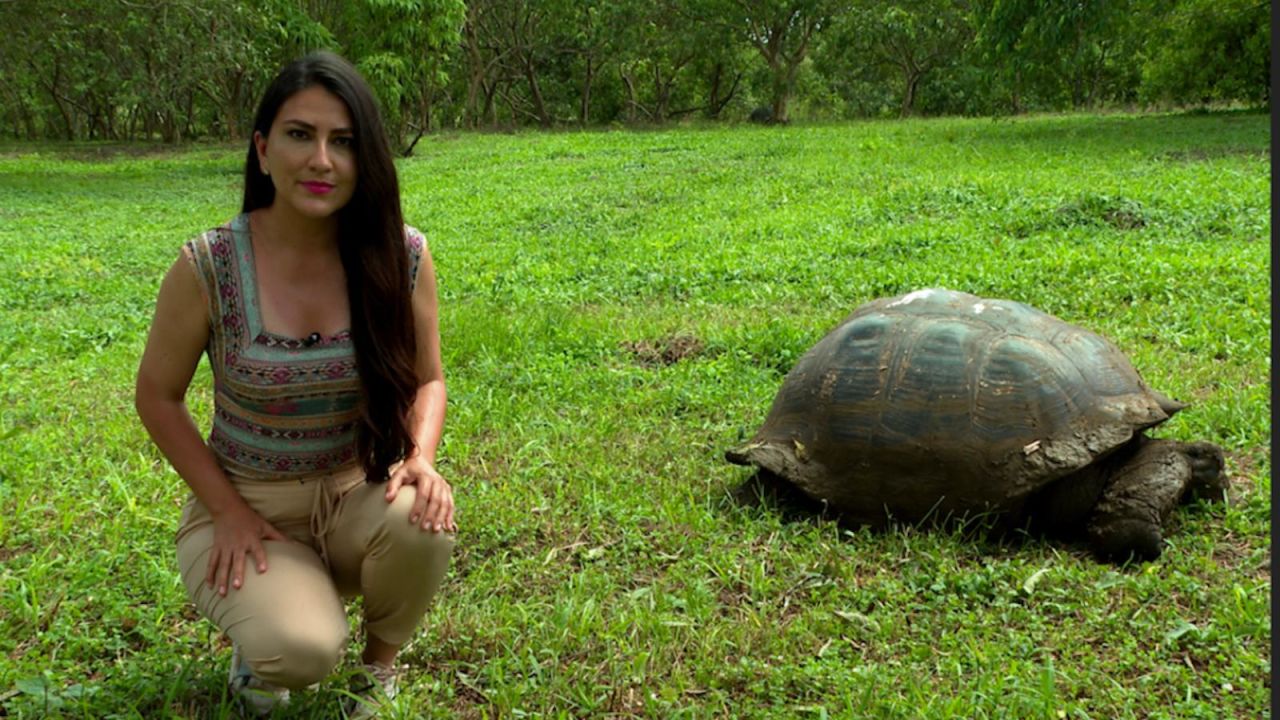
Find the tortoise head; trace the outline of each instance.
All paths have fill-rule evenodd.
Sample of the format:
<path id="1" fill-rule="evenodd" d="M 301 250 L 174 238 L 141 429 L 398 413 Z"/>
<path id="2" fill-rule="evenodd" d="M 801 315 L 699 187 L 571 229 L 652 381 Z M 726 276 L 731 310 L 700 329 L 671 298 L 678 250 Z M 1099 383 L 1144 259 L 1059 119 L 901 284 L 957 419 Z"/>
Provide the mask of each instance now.
<path id="1" fill-rule="evenodd" d="M 1171 417 L 1181 410 L 1185 409 L 1189 405 L 1173 399 L 1151 388 L 1147 388 L 1148 393 L 1154 398 L 1159 406 L 1167 416 Z"/>
<path id="2" fill-rule="evenodd" d="M 1181 450 L 1191 465 L 1192 475 L 1186 489 L 1185 500 L 1203 499 L 1209 501 L 1220 501 L 1225 499 L 1225 492 L 1229 485 L 1229 478 L 1224 472 L 1225 464 L 1224 453 L 1220 447 L 1208 442 L 1183 443 Z"/>

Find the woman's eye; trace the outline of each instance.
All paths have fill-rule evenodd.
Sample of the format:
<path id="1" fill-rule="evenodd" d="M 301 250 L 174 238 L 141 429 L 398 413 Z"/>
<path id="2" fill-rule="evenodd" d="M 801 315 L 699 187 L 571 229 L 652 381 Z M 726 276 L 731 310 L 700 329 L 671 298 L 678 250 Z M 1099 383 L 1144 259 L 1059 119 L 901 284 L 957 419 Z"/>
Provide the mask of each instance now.
<path id="1" fill-rule="evenodd" d="M 344 136 L 334 138 L 333 143 L 339 146 L 349 146 L 353 145 L 354 141 L 353 137 Z"/>
<path id="2" fill-rule="evenodd" d="M 292 138 L 297 139 L 306 139 L 307 136 L 305 132 L 299 129 L 292 129 L 287 131 L 287 135 Z"/>

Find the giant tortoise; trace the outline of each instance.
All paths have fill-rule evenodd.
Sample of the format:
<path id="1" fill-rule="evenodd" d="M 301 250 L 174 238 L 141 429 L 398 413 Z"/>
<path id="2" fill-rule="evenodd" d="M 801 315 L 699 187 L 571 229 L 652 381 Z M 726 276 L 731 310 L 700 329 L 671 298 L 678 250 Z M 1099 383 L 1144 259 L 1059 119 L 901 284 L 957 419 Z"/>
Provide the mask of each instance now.
<path id="1" fill-rule="evenodd" d="M 830 504 L 845 519 L 864 524 L 955 520 L 982 514 L 995 519 L 993 525 L 1068 536 L 1084 531 L 1095 554 L 1103 560 L 1154 559 L 1162 552 L 1162 524 L 1177 502 L 1193 497 L 1222 498 L 1226 487 L 1222 449 L 1212 444 L 1148 439 L 1141 434 L 1186 407 L 1147 386 L 1122 352 L 1104 338 L 1021 303 L 938 289 L 926 289 L 863 304 L 798 360 L 783 382 L 764 424 L 750 441 L 725 453 L 730 462 L 755 466 L 794 484 L 807 495 Z"/>

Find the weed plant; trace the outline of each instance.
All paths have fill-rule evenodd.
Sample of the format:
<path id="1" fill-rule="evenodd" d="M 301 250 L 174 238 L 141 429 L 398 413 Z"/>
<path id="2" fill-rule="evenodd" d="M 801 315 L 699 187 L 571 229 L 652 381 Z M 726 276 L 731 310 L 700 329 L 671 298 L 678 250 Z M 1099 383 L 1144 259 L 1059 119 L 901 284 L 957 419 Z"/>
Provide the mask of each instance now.
<path id="1" fill-rule="evenodd" d="M 407 220 L 427 234 L 437 263 L 450 408 L 439 469 L 455 485 L 462 531 L 452 569 L 426 624 L 402 656 L 411 669 L 393 717 L 1258 718 L 1270 714 L 1269 132 L 1264 114 L 1043 117 L 1011 120 L 920 120 L 789 127 L 427 137 L 400 167 Z M 186 488 L 148 440 L 132 410 L 132 383 L 160 279 L 184 240 L 231 217 L 239 205 L 243 149 L 229 146 L 117 155 L 87 146 L 0 147 L 0 716 L 225 718 L 235 714 L 224 693 L 228 643 L 189 607 L 178 579 L 172 540 Z M 1193 404 L 1155 434 L 1223 444 L 1233 485 L 1228 504 L 1180 509 L 1159 562 L 1120 568 L 1094 563 L 1081 546 L 1037 540 L 996 545 L 974 530 L 868 532 L 772 501 L 721 453 L 754 432 L 793 361 L 860 302 L 923 287 L 942 287 L 1025 302 L 1110 337 L 1158 390 Z M 342 700 L 340 678 L 297 701 L 284 717 L 332 717 Z M 202 429 L 212 413 L 209 373 L 202 363 L 188 400 Z"/>

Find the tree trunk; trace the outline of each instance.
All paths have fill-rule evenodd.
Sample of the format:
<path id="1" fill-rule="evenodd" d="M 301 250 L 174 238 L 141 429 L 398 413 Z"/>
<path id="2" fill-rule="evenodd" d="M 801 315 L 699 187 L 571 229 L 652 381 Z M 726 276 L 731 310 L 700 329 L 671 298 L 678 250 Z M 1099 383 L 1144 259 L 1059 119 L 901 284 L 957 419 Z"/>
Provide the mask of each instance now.
<path id="1" fill-rule="evenodd" d="M 64 105 L 59 95 L 57 87 L 60 81 L 61 73 L 60 63 L 55 59 L 53 77 L 46 84 L 47 89 L 63 121 L 65 127 L 67 140 L 75 140 L 74 124 L 68 110 Z M 41 70 L 32 63 L 31 68 L 38 78 L 41 74 Z"/>
<path id="2" fill-rule="evenodd" d="M 1082 17 L 1077 13 L 1075 24 L 1075 31 L 1072 58 L 1071 89 L 1073 109 L 1079 110 L 1083 107 L 1085 94 L 1084 87 L 1084 74 L 1080 67 L 1080 57 L 1082 53 L 1083 39 Z"/>
<path id="3" fill-rule="evenodd" d="M 1100 55 L 1098 61 L 1095 66 L 1095 71 L 1093 75 L 1093 79 L 1087 100 L 1090 107 L 1095 107 L 1100 104 L 1100 98 L 1102 94 L 1102 88 L 1105 65 L 1107 54 L 1107 45 L 1103 42 L 1100 46 Z"/>
<path id="4" fill-rule="evenodd" d="M 787 80 L 787 69 L 781 64 L 780 59 L 771 63 L 774 77 L 773 86 L 773 94 L 771 106 L 772 114 L 772 122 L 779 124 L 785 124 L 789 122 L 788 107 L 791 91 L 791 87 Z"/>
<path id="5" fill-rule="evenodd" d="M 773 95 L 772 102 L 773 122 L 780 124 L 789 123 L 788 106 L 794 89 L 795 77 L 804 58 L 803 47 L 795 56 L 788 58 L 778 53 L 769 61 L 773 76 Z"/>
<path id="6" fill-rule="evenodd" d="M 515 101 L 510 92 L 503 92 L 503 96 L 506 101 L 511 114 L 513 124 L 519 116 L 519 110 L 516 105 Z M 494 125 L 497 126 L 496 116 Z"/>
<path id="7" fill-rule="evenodd" d="M 487 85 L 483 84 L 481 85 L 484 95 L 484 106 L 483 115 L 488 121 L 489 126 L 496 127 L 497 123 L 497 111 L 495 99 L 499 83 L 496 80 Z"/>
<path id="8" fill-rule="evenodd" d="M 466 105 L 467 121 L 471 128 L 478 128 L 482 122 L 482 118 L 492 103 L 492 93 L 485 88 L 486 67 L 480 52 L 479 41 L 476 35 L 475 24 L 476 20 L 473 14 L 474 5 L 468 5 L 466 22 L 463 27 L 463 42 L 468 60 L 468 80 Z M 485 110 L 478 107 L 480 92 L 485 94 Z"/>
<path id="9" fill-rule="evenodd" d="M 525 57 L 524 70 L 526 78 L 531 94 L 534 105 L 535 113 L 540 123 L 544 127 L 551 127 L 552 121 L 546 109 L 544 100 L 537 79 L 535 66 L 532 58 Z"/>
<path id="10" fill-rule="evenodd" d="M 177 140 L 177 130 L 175 114 L 171 108 L 167 108 L 161 112 L 161 118 L 160 116 L 162 141 L 167 144 L 174 144 Z"/>
<path id="11" fill-rule="evenodd" d="M 905 118 L 910 116 L 913 111 L 915 98 L 919 82 L 923 74 L 916 70 L 908 70 L 906 73 L 906 79 L 900 117 Z"/>
<path id="12" fill-rule="evenodd" d="M 620 76 L 626 88 L 628 96 L 627 111 L 627 122 L 635 122 L 636 118 L 636 110 L 639 106 L 638 103 L 633 79 L 624 67 L 620 66 L 619 69 Z"/>
<path id="13" fill-rule="evenodd" d="M 478 106 L 483 85 L 483 73 L 478 71 L 477 67 L 473 64 L 470 69 L 468 80 L 466 101 L 464 106 L 466 110 L 468 126 L 473 129 L 478 128 L 482 120 L 483 110 Z M 485 93 L 486 101 L 491 97 L 490 93 Z"/>
<path id="14" fill-rule="evenodd" d="M 594 73 L 595 69 L 592 56 L 588 54 L 586 57 L 586 65 L 580 106 L 579 121 L 581 125 L 586 126 L 590 117 L 591 91 L 594 78 Z"/>
<path id="15" fill-rule="evenodd" d="M 12 114 L 8 116 L 12 122 L 12 134 L 15 139 L 23 138 L 23 125 L 27 127 L 27 136 L 30 140 L 32 129 L 28 110 L 20 95 L 8 87 L 3 90 L 6 104 L 12 109 Z"/>
<path id="16" fill-rule="evenodd" d="M 1013 82 L 1011 90 L 1011 114 L 1016 115 L 1021 114 L 1020 96 L 1021 76 L 1021 68 L 1015 68 Z"/>
<path id="17" fill-rule="evenodd" d="M 186 95 L 185 117 L 182 135 L 186 137 L 195 137 L 196 134 L 194 126 L 195 103 L 194 100 L 195 93 L 188 91 Z"/>
<path id="18" fill-rule="evenodd" d="M 118 140 L 122 139 L 117 127 L 118 115 L 117 108 L 113 105 L 108 109 L 107 120 L 107 130 L 109 137 L 113 140 Z"/>
<path id="19" fill-rule="evenodd" d="M 228 98 L 225 110 L 228 140 L 235 140 L 239 138 L 241 133 L 241 119 L 240 108 L 242 100 L 242 92 L 244 84 L 244 70 L 242 69 L 235 73 L 229 87 Z"/>
<path id="20" fill-rule="evenodd" d="M 35 140 L 37 136 L 36 128 L 30 110 L 25 102 L 19 102 L 17 105 L 19 111 L 19 115 L 21 123 L 25 128 L 25 137 L 29 140 Z"/>
<path id="21" fill-rule="evenodd" d="M 664 83 L 661 76 L 661 72 L 657 63 L 654 63 L 653 77 L 654 91 L 655 95 L 654 99 L 655 103 L 654 109 L 651 115 L 653 122 L 662 124 L 666 117 L 670 93 L 670 83 Z"/>
<path id="22" fill-rule="evenodd" d="M 772 115 L 772 122 L 782 124 L 789 122 L 787 115 L 787 98 L 784 96 L 775 96 L 771 105 Z"/>
<path id="23" fill-rule="evenodd" d="M 714 81 L 714 85 L 707 109 L 707 116 L 711 119 L 719 119 L 723 110 L 736 94 L 736 90 L 741 79 L 741 73 L 736 73 L 727 92 L 721 98 L 720 91 L 722 84 L 722 64 L 717 63 Z"/>
<path id="24" fill-rule="evenodd" d="M 708 94 L 708 101 L 705 115 L 710 119 L 718 119 L 720 104 L 719 96 L 721 83 L 723 72 L 723 63 L 717 62 L 713 69 L 710 88 Z"/>
<path id="25" fill-rule="evenodd" d="M 421 119 L 419 124 L 415 127 L 413 123 L 409 123 L 409 127 L 415 131 L 415 136 L 409 144 L 404 149 L 401 154 L 404 158 L 411 157 L 417 144 L 424 135 L 430 131 L 432 110 L 433 104 L 432 97 L 432 93 L 428 92 L 424 96 L 418 113 Z"/>

